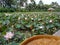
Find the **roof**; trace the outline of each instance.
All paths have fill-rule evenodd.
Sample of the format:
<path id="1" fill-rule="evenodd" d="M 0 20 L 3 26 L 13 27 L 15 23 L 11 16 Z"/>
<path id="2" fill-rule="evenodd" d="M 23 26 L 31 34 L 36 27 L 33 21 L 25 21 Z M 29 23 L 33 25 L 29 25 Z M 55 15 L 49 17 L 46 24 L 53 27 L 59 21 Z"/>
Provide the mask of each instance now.
<path id="1" fill-rule="evenodd" d="M 56 10 L 54 8 L 50 8 L 47 10 Z"/>

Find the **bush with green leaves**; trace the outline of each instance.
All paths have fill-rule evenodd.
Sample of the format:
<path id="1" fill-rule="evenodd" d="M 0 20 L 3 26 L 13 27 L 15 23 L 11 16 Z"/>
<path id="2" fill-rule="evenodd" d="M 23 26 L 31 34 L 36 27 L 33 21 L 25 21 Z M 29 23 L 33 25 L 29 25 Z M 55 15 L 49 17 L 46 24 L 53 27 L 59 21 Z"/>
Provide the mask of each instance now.
<path id="1" fill-rule="evenodd" d="M 0 12 L 15 12 L 17 10 L 13 8 L 5 8 L 7 7 L 3 8 L 5 7 L 0 7 Z"/>
<path id="2" fill-rule="evenodd" d="M 21 42 L 27 38 L 31 37 L 31 36 L 33 36 L 33 35 L 48 34 L 51 35 L 60 29 L 60 15 L 59 15 L 60 13 L 57 13 L 57 12 L 54 13 L 54 12 L 52 13 L 52 12 L 46 12 L 44 13 L 44 12 L 23 12 L 23 13 L 0 13 L 0 45 L 17 45 L 20 44 Z M 12 36 L 12 37 L 5 36 L 7 32 L 13 32 L 14 33 L 14 36 L 13 36 L 10 34 L 10 36 Z M 5 39 L 8 38 L 8 40 Z M 4 36 L 5 36 L 5 37 Z M 4 40 L 4 41 L 3 41 Z"/>

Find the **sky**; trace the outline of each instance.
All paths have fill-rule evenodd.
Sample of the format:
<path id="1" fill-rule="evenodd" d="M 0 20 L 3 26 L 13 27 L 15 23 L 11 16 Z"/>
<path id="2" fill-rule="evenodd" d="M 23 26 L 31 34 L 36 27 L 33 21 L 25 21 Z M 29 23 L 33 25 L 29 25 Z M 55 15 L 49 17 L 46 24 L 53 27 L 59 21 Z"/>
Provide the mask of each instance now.
<path id="1" fill-rule="evenodd" d="M 42 0 L 44 4 L 51 4 L 51 2 L 57 2 L 60 6 L 60 0 Z M 36 0 L 34 1 L 38 4 L 40 0 Z M 27 2 L 30 3 L 30 1 Z"/>

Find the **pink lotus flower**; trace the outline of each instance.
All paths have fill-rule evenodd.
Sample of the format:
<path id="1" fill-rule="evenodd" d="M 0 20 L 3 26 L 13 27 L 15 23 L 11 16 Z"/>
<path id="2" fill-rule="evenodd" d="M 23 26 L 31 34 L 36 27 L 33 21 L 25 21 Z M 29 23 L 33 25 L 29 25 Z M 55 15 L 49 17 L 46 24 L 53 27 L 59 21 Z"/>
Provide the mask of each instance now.
<path id="1" fill-rule="evenodd" d="M 14 35 L 14 33 L 10 32 L 6 32 L 6 35 L 4 35 L 4 38 L 6 38 L 6 40 L 11 39 Z"/>

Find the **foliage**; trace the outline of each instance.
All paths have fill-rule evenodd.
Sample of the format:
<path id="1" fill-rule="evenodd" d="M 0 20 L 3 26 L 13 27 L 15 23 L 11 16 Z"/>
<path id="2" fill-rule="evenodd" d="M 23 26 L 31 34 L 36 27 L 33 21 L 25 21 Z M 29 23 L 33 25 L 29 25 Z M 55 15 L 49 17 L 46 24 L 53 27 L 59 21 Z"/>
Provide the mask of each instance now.
<path id="1" fill-rule="evenodd" d="M 15 12 L 17 10 L 13 8 L 8 8 L 0 7 L 0 12 Z"/>
<path id="2" fill-rule="evenodd" d="M 4 0 L 5 4 L 6 5 L 11 8 L 11 5 L 14 4 L 14 0 Z"/>
<path id="3" fill-rule="evenodd" d="M 42 0 L 40 0 L 38 4 L 36 4 L 35 0 L 30 0 L 32 2 L 28 4 L 28 1 L 27 0 L 4 0 L 2 1 L 3 4 L 0 4 L 0 5 L 2 5 L 0 6 L 0 12 L 16 12 L 16 11 L 19 11 L 19 12 L 44 12 L 44 11 L 48 11 L 49 8 L 54 8 L 55 10 L 54 11 L 59 12 L 60 11 L 59 9 L 60 9 L 60 5 L 57 2 L 52 2 L 49 6 L 48 4 L 44 4 Z M 24 7 L 24 8 L 21 8 L 21 7 Z M 1 7 L 1 6 L 3 6 Z M 16 8 L 14 9 L 14 8 Z M 9 9 L 9 10 L 8 10 Z M 15 10 L 16 9 L 16 10 Z"/>
<path id="4" fill-rule="evenodd" d="M 56 32 L 56 31 L 60 29 L 60 17 L 59 13 L 54 13 L 50 12 L 46 13 L 42 12 L 41 13 L 39 12 L 35 12 L 31 13 L 27 12 L 28 13 L 10 13 L 12 14 L 8 13 L 0 13 L 0 45 L 17 45 L 27 38 L 32 36 L 35 35 L 46 34 L 50 34 L 51 35 Z M 14 32 L 14 35 L 11 39 L 7 40 L 4 38 L 4 35 L 6 35 L 6 32 Z"/>

